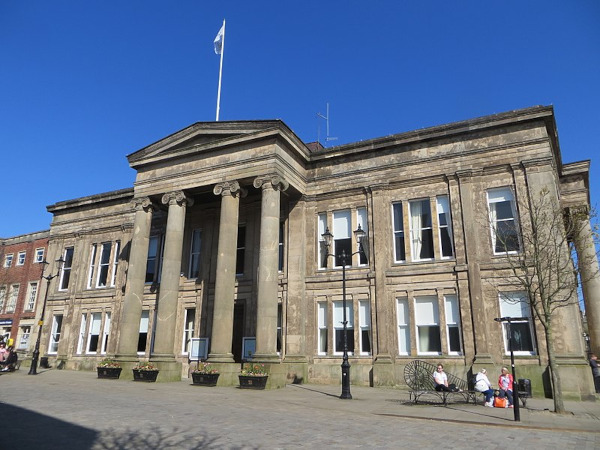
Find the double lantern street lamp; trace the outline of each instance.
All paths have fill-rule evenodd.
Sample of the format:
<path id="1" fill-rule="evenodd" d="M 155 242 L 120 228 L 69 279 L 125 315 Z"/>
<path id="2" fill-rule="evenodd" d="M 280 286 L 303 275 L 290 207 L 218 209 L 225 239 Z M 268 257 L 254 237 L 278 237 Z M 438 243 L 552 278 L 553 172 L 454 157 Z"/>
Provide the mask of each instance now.
<path id="1" fill-rule="evenodd" d="M 322 235 L 325 247 L 325 258 L 332 256 L 342 265 L 342 297 L 343 319 L 342 323 L 343 327 L 342 341 L 343 347 L 343 358 L 341 366 L 342 380 L 341 378 L 342 388 L 342 392 L 339 399 L 352 399 L 350 388 L 350 365 L 348 359 L 347 324 L 346 299 L 346 267 L 351 260 L 353 255 L 362 253 L 367 257 L 367 253 L 363 245 L 363 241 L 366 236 L 366 232 L 360 226 L 353 232 L 358 243 L 358 251 L 348 254 L 345 249 L 341 250 L 340 254 L 333 254 L 328 252 L 333 242 L 333 236 L 328 227 Z"/>
<path id="2" fill-rule="evenodd" d="M 59 276 L 63 265 L 65 261 L 61 258 L 55 261 L 59 264 L 58 265 L 56 274 L 52 274 L 45 276 L 43 275 L 44 270 L 43 269 L 41 278 L 47 281 L 46 289 L 43 303 L 42 310 L 39 322 L 39 329 L 35 346 L 32 356 L 31 366 L 28 375 L 37 375 L 37 369 L 39 357 L 39 351 L 42 332 L 43 323 L 47 302 L 48 295 L 50 288 L 50 284 L 51 280 Z M 47 265 L 49 264 L 45 259 L 41 264 Z"/>
<path id="3" fill-rule="evenodd" d="M 513 400 L 514 420 L 518 422 L 520 421 L 519 396 L 518 382 L 517 381 L 515 367 L 513 345 L 513 340 L 511 328 L 511 322 L 518 322 L 527 321 L 529 318 L 519 317 L 502 317 L 493 319 L 497 322 L 503 323 L 507 323 L 508 346 L 509 348 L 511 360 L 511 365 L 513 380 L 513 384 L 512 388 L 513 394 Z"/>

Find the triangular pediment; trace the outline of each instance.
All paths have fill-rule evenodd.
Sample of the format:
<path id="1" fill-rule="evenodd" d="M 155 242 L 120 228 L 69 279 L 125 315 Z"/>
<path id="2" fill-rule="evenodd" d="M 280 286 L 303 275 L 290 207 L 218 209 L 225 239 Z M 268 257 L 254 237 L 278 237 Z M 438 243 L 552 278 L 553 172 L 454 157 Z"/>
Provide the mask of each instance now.
<path id="1" fill-rule="evenodd" d="M 278 134 L 285 135 L 288 140 L 295 141 L 295 145 L 310 152 L 303 142 L 280 120 L 262 120 L 258 121 L 198 122 L 158 141 L 127 156 L 130 166 L 135 168 L 141 165 L 152 163 L 161 160 L 168 159 L 177 155 L 195 152 L 208 151 L 212 148 L 217 148 L 234 143 L 242 143 L 247 140 L 251 140 L 266 134 Z"/>

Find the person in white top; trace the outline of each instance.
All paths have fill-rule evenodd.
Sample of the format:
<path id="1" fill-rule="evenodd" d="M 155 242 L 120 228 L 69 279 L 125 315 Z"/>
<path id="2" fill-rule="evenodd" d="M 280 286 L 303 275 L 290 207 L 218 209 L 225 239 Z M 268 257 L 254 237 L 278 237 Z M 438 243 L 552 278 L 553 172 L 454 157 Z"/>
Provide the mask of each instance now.
<path id="1" fill-rule="evenodd" d="M 435 371 L 433 375 L 435 386 L 435 391 L 451 391 L 450 386 L 449 388 L 447 376 L 443 370 L 443 365 L 438 363 L 436 373 Z"/>
<path id="2" fill-rule="evenodd" d="M 485 394 L 485 406 L 493 407 L 494 391 L 488 378 L 486 369 L 481 369 L 479 373 L 476 376 L 476 381 L 474 387 L 476 391 L 481 392 Z"/>

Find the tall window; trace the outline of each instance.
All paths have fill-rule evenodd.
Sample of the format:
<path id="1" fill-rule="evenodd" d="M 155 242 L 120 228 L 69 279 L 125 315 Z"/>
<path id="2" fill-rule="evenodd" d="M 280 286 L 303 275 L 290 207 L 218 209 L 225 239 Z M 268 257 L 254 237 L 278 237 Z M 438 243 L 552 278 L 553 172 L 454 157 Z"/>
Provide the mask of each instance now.
<path id="1" fill-rule="evenodd" d="M 35 251 L 35 255 L 34 262 L 36 263 L 40 263 L 44 261 L 44 248 L 37 248 Z"/>
<path id="2" fill-rule="evenodd" d="M 194 229 L 192 233 L 190 252 L 188 278 L 193 279 L 197 278 L 199 275 L 200 264 L 201 246 L 201 229 Z"/>
<path id="3" fill-rule="evenodd" d="M 530 355 L 535 354 L 535 342 L 533 324 L 531 316 L 531 311 L 525 292 L 506 292 L 500 294 L 500 311 L 502 317 L 512 317 L 522 320 L 512 321 L 510 325 L 510 334 L 512 337 L 512 348 L 515 355 Z M 506 353 L 510 353 L 508 328 L 509 330 L 509 324 L 504 322 L 502 325 L 503 329 L 504 345 Z"/>
<path id="4" fill-rule="evenodd" d="M 63 267 L 61 272 L 60 285 L 59 290 L 68 290 L 71 273 L 73 261 L 74 247 L 69 247 L 65 249 L 63 257 L 64 262 Z M 61 318 L 62 321 L 62 315 Z"/>
<path id="5" fill-rule="evenodd" d="M 6 256 L 5 254 L 4 267 L 7 268 L 8 268 L 12 266 L 12 264 L 14 256 L 13 254 L 7 254 Z"/>
<path id="6" fill-rule="evenodd" d="M 436 200 L 437 205 L 438 223 L 439 230 L 438 231 L 441 253 L 442 258 L 449 258 L 453 256 L 452 234 L 452 230 L 450 208 L 447 195 L 438 196 Z"/>
<path id="7" fill-rule="evenodd" d="M 6 296 L 6 290 L 7 290 L 6 286 L 0 286 L 0 313 L 2 313 L 4 308 Z"/>
<path id="8" fill-rule="evenodd" d="M 113 258 L 112 267 L 111 286 L 115 286 L 116 284 L 116 278 L 117 274 L 119 257 L 120 253 L 120 241 L 116 241 L 115 244 L 115 248 Z"/>
<path id="9" fill-rule="evenodd" d="M 415 261 L 432 259 L 434 257 L 433 250 L 433 240 L 432 225 L 430 203 L 429 199 L 409 201 L 411 242 L 412 260 Z"/>
<path id="10" fill-rule="evenodd" d="M 24 251 L 22 251 L 18 253 L 17 264 L 15 265 L 20 266 L 25 264 L 26 255 L 26 252 Z"/>
<path id="11" fill-rule="evenodd" d="M 334 317 L 334 348 L 336 354 L 340 354 L 344 351 L 343 342 L 344 333 L 343 328 L 343 301 L 337 301 L 333 302 L 334 310 L 333 319 Z M 354 351 L 354 321 L 352 301 L 346 301 L 346 316 L 347 324 L 346 337 L 348 352 L 353 353 Z"/>
<path id="12" fill-rule="evenodd" d="M 6 307 L 6 313 L 10 313 L 15 311 L 17 301 L 19 293 L 20 288 L 20 284 L 13 284 L 11 287 Z"/>
<path id="13" fill-rule="evenodd" d="M 109 337 L 110 333 L 111 319 L 111 314 L 112 313 L 108 312 L 105 314 L 105 318 L 103 330 L 103 335 L 101 348 L 101 352 L 102 354 L 106 354 L 107 350 Z"/>
<path id="14" fill-rule="evenodd" d="M 352 263 L 351 259 L 352 247 L 351 215 L 349 210 L 345 210 L 343 211 L 335 211 L 333 214 L 333 228 L 332 233 L 334 237 L 333 248 L 334 259 L 336 267 L 341 267 L 343 263 L 342 256 L 345 252 L 346 258 L 346 265 L 351 267 Z"/>
<path id="15" fill-rule="evenodd" d="M 146 351 L 148 337 L 149 323 L 149 310 L 143 310 L 141 315 L 139 332 L 137 354 L 144 354 Z"/>
<path id="16" fill-rule="evenodd" d="M 502 254 L 512 252 L 518 252 L 520 249 L 518 231 L 516 219 L 516 211 L 513 194 L 510 188 L 501 188 L 499 189 L 491 189 L 487 192 L 490 217 L 492 244 L 494 254 Z"/>
<path id="17" fill-rule="evenodd" d="M 279 226 L 279 234 L 278 257 L 278 271 L 281 272 L 283 271 L 284 263 L 284 221 L 280 221 Z"/>
<path id="18" fill-rule="evenodd" d="M 92 244 L 91 250 L 91 254 L 89 271 L 88 284 L 88 288 L 92 288 L 93 286 L 93 282 L 96 269 L 95 263 L 96 265 L 97 244 Z"/>
<path id="19" fill-rule="evenodd" d="M 236 275 L 244 275 L 244 265 L 246 242 L 246 227 L 247 226 L 243 225 L 238 227 L 237 247 L 236 258 Z"/>
<path id="20" fill-rule="evenodd" d="M 18 349 L 22 350 L 26 350 L 28 347 L 31 331 L 31 326 L 24 326 L 20 327 L 20 337 L 18 347 Z"/>
<path id="21" fill-rule="evenodd" d="M 328 350 L 327 341 L 328 337 L 327 328 L 327 302 L 317 302 L 318 318 L 318 355 L 326 355 Z"/>
<path id="22" fill-rule="evenodd" d="M 360 343 L 360 354 L 365 355 L 371 355 L 371 331 L 370 322 L 371 324 L 370 315 L 370 304 L 368 300 L 360 300 L 359 303 L 359 315 L 360 337 L 359 335 Z"/>
<path id="23" fill-rule="evenodd" d="M 397 311 L 398 333 L 398 350 L 400 355 L 410 355 L 410 331 L 409 324 L 410 318 L 408 302 L 408 298 L 397 298 Z"/>
<path id="24" fill-rule="evenodd" d="M 195 309 L 184 309 L 184 326 L 183 333 L 182 350 L 182 354 L 187 355 L 189 351 L 190 347 L 191 340 L 193 337 L 194 333 L 195 313 Z"/>
<path id="25" fill-rule="evenodd" d="M 282 346 L 282 322 L 283 318 L 282 311 L 282 304 L 278 302 L 277 317 L 277 342 L 276 347 L 278 355 L 279 354 L 281 354 Z"/>
<path id="26" fill-rule="evenodd" d="M 394 242 L 394 254 L 395 262 L 403 262 L 406 260 L 405 249 L 405 238 L 404 231 L 403 216 L 402 203 L 398 202 L 393 204 L 393 210 Z"/>
<path id="27" fill-rule="evenodd" d="M 56 354 L 57 352 L 61 334 L 62 323 L 63 319 L 63 315 L 62 314 L 58 315 L 54 315 L 53 317 L 51 333 L 50 337 L 49 354 Z"/>
<path id="28" fill-rule="evenodd" d="M 32 311 L 34 310 L 37 297 L 38 285 L 38 281 L 29 282 L 28 287 L 27 296 L 25 304 L 24 311 Z"/>
<path id="29" fill-rule="evenodd" d="M 441 354 L 441 341 L 439 319 L 439 312 L 437 296 L 423 296 L 415 298 L 415 315 L 417 331 L 417 346 L 419 354 Z"/>
<path id="30" fill-rule="evenodd" d="M 100 337 L 100 330 L 101 326 L 102 314 L 98 312 L 99 313 L 91 313 L 91 320 L 88 335 L 87 346 L 86 353 L 97 353 L 99 345 Z"/>
<path id="31" fill-rule="evenodd" d="M 327 217 L 325 213 L 318 214 L 318 261 L 318 268 L 321 269 L 327 268 L 327 250 L 326 243 L 322 236 L 325 232 L 327 228 Z"/>
<path id="32" fill-rule="evenodd" d="M 111 261 L 110 257 L 112 244 L 110 242 L 106 242 L 101 244 L 101 251 L 99 259 L 99 264 L 98 277 L 96 287 L 106 287 L 107 283 L 109 270 Z"/>
<path id="33" fill-rule="evenodd" d="M 84 349 L 87 327 L 87 315 L 88 314 L 84 313 L 81 316 L 81 320 L 79 334 L 77 350 L 77 353 L 80 354 L 83 352 L 83 347 Z"/>
<path id="34" fill-rule="evenodd" d="M 147 283 L 159 282 L 161 251 L 161 240 L 160 236 L 156 235 L 150 237 L 149 242 L 145 281 Z"/>
<path id="35" fill-rule="evenodd" d="M 447 330 L 448 350 L 448 354 L 461 354 L 462 350 L 461 344 L 460 321 L 460 314 L 457 297 L 456 295 L 447 295 L 444 297 L 445 303 L 446 325 Z"/>
<path id="36" fill-rule="evenodd" d="M 368 227 L 367 212 L 366 208 L 357 208 L 357 225 L 366 233 L 365 236 L 368 236 Z M 363 243 L 363 247 L 360 247 L 358 242 L 356 241 L 357 251 L 360 251 L 359 256 L 359 264 L 364 265 L 368 264 L 368 260 L 364 250 L 368 243 L 365 238 L 365 240 Z"/>

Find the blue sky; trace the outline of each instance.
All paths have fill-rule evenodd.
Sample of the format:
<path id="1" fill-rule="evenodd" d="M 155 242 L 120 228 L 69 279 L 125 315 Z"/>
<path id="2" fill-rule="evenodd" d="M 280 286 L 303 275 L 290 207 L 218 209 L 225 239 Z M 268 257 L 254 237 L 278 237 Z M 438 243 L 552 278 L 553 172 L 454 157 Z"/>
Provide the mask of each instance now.
<path id="1" fill-rule="evenodd" d="M 341 144 L 537 105 L 554 105 L 564 163 L 591 159 L 591 203 L 596 206 L 600 197 L 600 130 L 600 4 L 597 0 L 484 2 L 478 1 L 301 1 L 122 1 L 6 0 L 0 3 L 0 130 L 2 189 L 0 237 L 8 237 L 49 228 L 51 217 L 45 206 L 61 201 L 133 186 L 135 175 L 125 156 L 197 121 L 215 120 L 219 60 L 212 43 L 225 17 L 227 24 L 220 120 L 282 119 L 305 143 L 325 137 L 325 123 L 316 117 L 330 104 L 330 134 Z"/>

